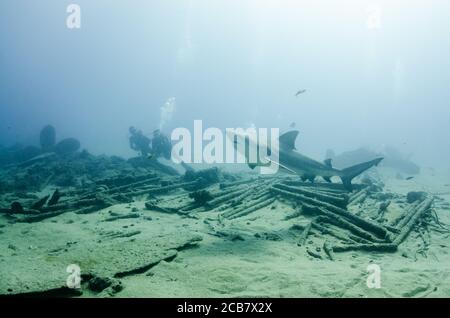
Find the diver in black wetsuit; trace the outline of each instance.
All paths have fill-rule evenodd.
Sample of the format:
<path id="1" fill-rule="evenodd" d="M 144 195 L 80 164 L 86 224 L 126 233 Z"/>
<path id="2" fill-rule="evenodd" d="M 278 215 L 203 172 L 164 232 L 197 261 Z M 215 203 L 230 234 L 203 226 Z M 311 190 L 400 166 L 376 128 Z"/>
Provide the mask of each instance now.
<path id="1" fill-rule="evenodd" d="M 147 156 L 152 153 L 152 150 L 150 146 L 151 141 L 148 137 L 144 136 L 140 130 L 138 130 L 134 127 L 129 127 L 129 131 L 131 134 L 130 139 L 129 137 L 130 148 L 138 152 L 143 156 Z"/>
<path id="2" fill-rule="evenodd" d="M 172 145 L 169 139 L 166 135 L 162 134 L 159 129 L 158 129 L 153 132 L 152 147 L 152 156 L 155 158 L 163 157 L 168 160 L 170 160 L 171 156 Z"/>

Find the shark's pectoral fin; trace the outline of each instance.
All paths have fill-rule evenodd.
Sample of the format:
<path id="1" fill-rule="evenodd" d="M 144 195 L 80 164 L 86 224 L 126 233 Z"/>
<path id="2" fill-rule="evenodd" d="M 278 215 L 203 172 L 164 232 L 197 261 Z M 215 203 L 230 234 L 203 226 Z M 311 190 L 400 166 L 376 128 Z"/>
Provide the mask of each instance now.
<path id="1" fill-rule="evenodd" d="M 248 165 L 252 170 L 255 169 L 255 168 L 257 165 L 258 164 L 250 163 Z"/>

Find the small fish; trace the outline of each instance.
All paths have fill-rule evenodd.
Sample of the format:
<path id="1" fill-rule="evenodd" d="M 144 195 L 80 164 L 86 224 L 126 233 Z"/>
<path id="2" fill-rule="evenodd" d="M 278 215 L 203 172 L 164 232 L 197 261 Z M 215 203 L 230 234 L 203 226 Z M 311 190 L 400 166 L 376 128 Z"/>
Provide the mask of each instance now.
<path id="1" fill-rule="evenodd" d="M 411 177 L 408 177 L 404 180 L 410 180 L 414 178 L 412 175 Z"/>
<path id="2" fill-rule="evenodd" d="M 150 160 L 154 158 L 154 156 L 155 155 L 152 154 L 148 155 L 147 159 L 151 159 Z"/>
<path id="3" fill-rule="evenodd" d="M 297 97 L 302 94 L 306 92 L 306 89 L 302 89 L 298 91 L 295 95 L 295 97 Z"/>
<path id="4" fill-rule="evenodd" d="M 296 127 L 296 123 L 294 122 L 293 122 L 288 126 L 291 128 L 295 128 Z"/>

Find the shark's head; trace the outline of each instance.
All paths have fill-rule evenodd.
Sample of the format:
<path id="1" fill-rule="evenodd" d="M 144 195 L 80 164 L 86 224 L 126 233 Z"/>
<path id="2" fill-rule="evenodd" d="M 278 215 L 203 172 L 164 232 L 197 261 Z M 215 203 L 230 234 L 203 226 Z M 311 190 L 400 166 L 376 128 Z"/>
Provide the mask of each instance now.
<path id="1" fill-rule="evenodd" d="M 271 141 L 266 134 L 261 134 L 261 131 L 257 132 L 256 128 L 250 128 L 246 129 L 227 129 L 226 134 L 227 138 L 232 144 L 235 150 L 237 150 L 238 155 L 238 163 L 247 163 L 252 169 L 261 165 L 263 174 L 269 174 L 263 168 L 271 167 L 271 173 L 275 173 L 273 171 L 278 169 L 278 166 L 274 170 L 270 157 L 275 152 L 271 149 L 278 148 L 278 142 L 268 144 Z M 274 137 L 278 140 L 278 134 Z M 239 155 L 242 159 L 239 160 Z"/>
<path id="2" fill-rule="evenodd" d="M 243 155 L 248 163 L 257 163 L 257 155 L 260 147 L 265 146 L 258 139 L 257 131 L 253 128 L 246 129 L 227 129 L 226 135 L 229 140 L 233 145 L 234 148 L 242 157 Z"/>

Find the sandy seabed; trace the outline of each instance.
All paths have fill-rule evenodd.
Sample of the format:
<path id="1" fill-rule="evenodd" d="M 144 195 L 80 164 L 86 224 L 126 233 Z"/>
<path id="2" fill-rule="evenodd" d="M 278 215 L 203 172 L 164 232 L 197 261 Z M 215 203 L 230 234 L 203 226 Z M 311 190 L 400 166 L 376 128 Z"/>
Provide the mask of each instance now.
<path id="1" fill-rule="evenodd" d="M 450 297 L 450 233 L 431 230 L 426 253 L 416 253 L 422 241 L 418 233 L 412 232 L 396 253 L 354 251 L 335 254 L 335 260 L 315 258 L 305 253 L 305 246 L 297 246 L 295 236 L 290 229 L 297 223 L 302 223 L 302 219 L 285 219 L 291 208 L 282 201 L 243 217 L 225 221 L 228 235 L 221 235 L 214 222 L 218 213 L 214 211 L 199 213 L 194 217 L 148 210 L 143 197 L 130 204 L 118 204 L 95 213 L 85 214 L 66 213 L 35 223 L 12 223 L 4 214 L 0 219 L 0 294 L 29 294 L 39 296 L 114 297 Z M 424 168 L 421 175 L 411 180 L 398 180 L 388 171 L 381 171 L 386 190 L 401 194 L 411 191 L 425 191 L 440 198 L 435 205 L 435 210 L 442 224 L 450 224 L 450 172 L 440 173 Z M 84 282 L 79 292 L 66 288 L 68 277 L 67 266 L 75 263 L 84 275 L 96 275 L 98 285 L 88 288 Z M 367 266 L 371 264 L 379 265 L 381 272 L 381 288 L 367 288 L 368 271 Z M 321 237 L 312 234 L 305 245 L 322 246 Z M 100 287 L 105 280 L 107 288 Z M 176 202 L 177 193 L 171 195 Z"/>

